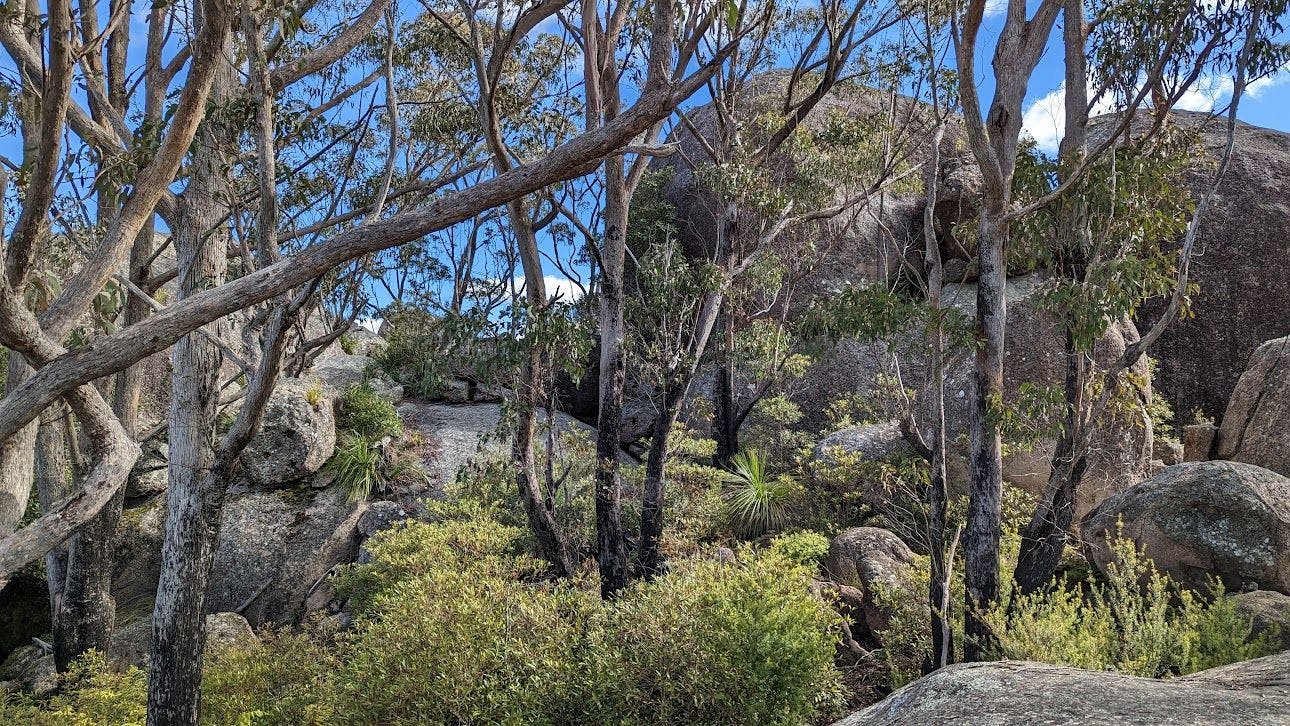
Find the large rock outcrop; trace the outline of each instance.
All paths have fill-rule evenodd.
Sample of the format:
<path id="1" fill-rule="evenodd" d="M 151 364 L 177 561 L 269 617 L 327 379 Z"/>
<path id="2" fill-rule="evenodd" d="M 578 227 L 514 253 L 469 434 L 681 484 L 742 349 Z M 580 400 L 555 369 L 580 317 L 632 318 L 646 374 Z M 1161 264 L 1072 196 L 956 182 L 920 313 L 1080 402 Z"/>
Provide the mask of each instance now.
<path id="1" fill-rule="evenodd" d="M 333 407 L 336 395 L 335 390 L 315 380 L 287 378 L 279 380 L 264 412 L 259 431 L 246 447 L 241 458 L 246 478 L 257 487 L 270 489 L 288 485 L 315 474 L 333 455 L 336 442 L 336 428 Z"/>
<path id="2" fill-rule="evenodd" d="M 1254 464 L 1290 477 L 1290 336 L 1265 342 L 1256 349 L 1233 391 L 1217 435 L 1215 454 L 1217 458 Z"/>
<path id="3" fill-rule="evenodd" d="M 1290 650 L 1290 595 L 1266 590 L 1257 590 L 1235 594 L 1230 596 L 1237 613 L 1250 621 L 1252 634 L 1256 636 L 1265 635 L 1271 636 L 1275 634 L 1276 638 L 1273 642 L 1278 643 L 1281 650 Z"/>
<path id="4" fill-rule="evenodd" d="M 358 527 L 368 504 L 351 502 L 346 492 L 336 485 L 319 490 L 305 483 L 288 488 L 227 494 L 224 506 L 219 542 L 215 555 L 207 605 L 208 612 L 230 611 L 242 613 L 253 625 L 294 622 L 301 613 L 306 596 L 338 564 L 354 561 L 362 536 Z M 148 608 L 155 594 L 161 566 L 160 554 L 165 522 L 164 497 L 156 497 L 141 506 L 126 509 L 117 534 L 112 592 L 119 608 Z"/>
<path id="5" fill-rule="evenodd" d="M 207 610 L 240 612 L 253 624 L 294 622 L 303 612 L 305 600 L 337 564 L 352 562 L 356 558 L 360 541 L 358 526 L 367 504 L 351 502 L 346 491 L 334 486 L 318 491 L 303 485 L 292 490 L 258 491 L 230 495 L 224 505 L 219 544 L 215 554 Z"/>
<path id="6" fill-rule="evenodd" d="M 877 704 L 837 722 L 834 726 L 891 726 L 911 724 L 955 724 L 959 726 L 1031 726 L 1039 724 L 1078 724 L 1082 726 L 1223 726 L 1285 726 L 1290 709 L 1290 651 L 1275 655 L 1207 670 L 1179 679 L 1159 680 L 1020 661 L 951 665 L 904 687 Z"/>
<path id="7" fill-rule="evenodd" d="M 312 373 L 338 391 L 343 392 L 354 386 L 366 383 L 382 398 L 397 404 L 404 397 L 404 390 L 402 386 L 392 381 L 385 373 L 374 366 L 372 359 L 365 355 L 328 352 L 317 359 L 312 368 Z"/>
<path id="8" fill-rule="evenodd" d="M 1205 590 L 1210 576 L 1219 578 L 1228 590 L 1261 589 L 1290 593 L 1290 479 L 1256 466 L 1240 463 L 1214 461 L 1179 464 L 1165 469 L 1151 479 L 1105 501 L 1084 520 L 1082 529 L 1088 558 L 1104 569 L 1111 559 L 1109 543 L 1122 521 L 1122 536 L 1135 542 L 1160 570 L 1188 588 Z"/>
<path id="9" fill-rule="evenodd" d="M 805 423 L 810 429 L 822 426 L 821 413 L 835 400 L 855 394 L 875 401 L 888 398 L 885 381 L 899 380 L 904 386 L 920 390 L 920 424 L 930 421 L 928 352 L 918 337 L 912 333 L 889 342 L 867 343 L 846 340 L 811 366 L 792 394 L 809 414 Z M 1065 336 L 1056 318 L 1038 307 L 1037 298 L 1045 278 L 1032 275 L 1009 280 L 1006 290 L 1008 310 L 1005 367 L 1005 395 L 1015 401 L 1024 386 L 1055 387 L 1059 392 L 1066 376 Z M 1153 443 L 1146 405 L 1153 393 L 1149 387 L 1142 390 L 1125 390 L 1125 399 L 1137 401 L 1124 412 L 1102 418 L 1090 447 L 1089 464 L 1076 504 L 1078 518 L 1109 496 L 1149 477 Z M 960 354 L 952 358 L 946 368 L 945 410 L 951 455 L 947 461 L 951 482 L 962 486 L 967 480 L 967 436 L 972 408 L 974 363 L 970 357 Z M 1048 439 L 1028 451 L 1016 450 L 1004 458 L 1004 475 L 1011 483 L 1039 495 L 1046 484 L 1055 442 Z M 1125 321 L 1111 326 L 1094 351 L 1095 360 L 1106 363 L 1122 355 L 1126 345 L 1139 337 L 1133 323 Z M 976 286 L 972 283 L 947 285 L 944 299 L 969 320 L 975 314 Z M 1139 380 L 1148 381 L 1145 359 L 1135 369 Z"/>
<path id="10" fill-rule="evenodd" d="M 1264 342 L 1290 334 L 1290 261 L 1287 232 L 1290 227 L 1290 134 L 1237 122 L 1233 160 L 1201 222 L 1196 256 L 1191 263 L 1191 280 L 1200 287 L 1191 302 L 1192 318 L 1174 321 L 1150 353 L 1159 360 L 1156 384 L 1184 418 L 1197 408 L 1213 419 L 1223 416 L 1228 400 L 1252 353 Z M 1201 139 L 1212 157 L 1217 159 L 1226 140 L 1225 119 L 1212 119 L 1208 114 L 1174 113 L 1171 117 L 1181 124 L 1202 124 Z M 1207 165 L 1192 176 L 1193 192 L 1202 193 L 1211 181 L 1212 167 Z M 1140 319 L 1154 323 L 1165 307 L 1158 300 L 1145 306 Z"/>

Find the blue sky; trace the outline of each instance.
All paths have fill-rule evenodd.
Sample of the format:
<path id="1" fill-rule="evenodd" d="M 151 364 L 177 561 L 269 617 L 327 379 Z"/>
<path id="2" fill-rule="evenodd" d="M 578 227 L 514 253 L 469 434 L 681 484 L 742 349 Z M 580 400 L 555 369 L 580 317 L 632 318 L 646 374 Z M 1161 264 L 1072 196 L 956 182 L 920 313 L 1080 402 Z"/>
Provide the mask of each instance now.
<path id="1" fill-rule="evenodd" d="M 1062 123 L 1062 60 L 1059 46 L 1061 33 L 1059 28 L 1052 34 L 1053 45 L 1040 63 L 1030 84 L 1024 119 L 1026 132 L 1035 138 L 1042 150 L 1055 151 Z M 1242 102 L 1239 116 L 1242 120 L 1257 125 L 1290 132 L 1290 66 L 1269 77 L 1253 83 Z M 995 38 L 1003 23 L 1002 12 L 1006 6 L 1006 0 L 989 0 L 980 46 L 977 81 L 984 99 L 988 101 L 992 85 L 990 61 Z M 1209 111 L 1223 108 L 1230 97 L 1231 79 L 1209 77 L 1201 79 L 1182 101 L 1181 107 L 1188 110 Z M 130 70 L 136 70 L 142 61 L 147 14 L 150 4 L 144 0 L 135 0 L 130 27 L 137 40 L 131 44 Z M 571 296 L 577 292 L 571 282 L 558 275 L 548 275 L 548 288 Z M 2 138 L 0 142 L 0 153 L 16 162 L 21 154 L 17 138 Z M 12 80 L 15 75 L 7 55 L 0 54 L 0 73 Z M 416 4 L 395 0 L 400 6 L 405 17 L 420 10 Z M 692 106 L 704 101 L 697 96 L 687 105 Z M 340 20 L 344 18 L 323 19 L 323 23 Z M 324 15 L 333 16 L 338 8 L 334 8 Z M 185 2 L 177 2 L 174 7 L 182 8 Z M 385 30 L 378 26 L 376 32 L 383 34 Z"/>

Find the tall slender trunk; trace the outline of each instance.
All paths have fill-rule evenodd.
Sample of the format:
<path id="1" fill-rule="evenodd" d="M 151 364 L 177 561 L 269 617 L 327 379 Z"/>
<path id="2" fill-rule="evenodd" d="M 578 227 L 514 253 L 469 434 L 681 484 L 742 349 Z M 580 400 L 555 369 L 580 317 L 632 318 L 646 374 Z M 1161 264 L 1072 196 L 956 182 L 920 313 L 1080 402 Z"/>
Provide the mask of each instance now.
<path id="1" fill-rule="evenodd" d="M 993 606 L 999 595 L 999 552 L 1001 533 L 1002 469 L 1001 439 L 995 408 L 1003 404 L 1003 370 L 1006 310 L 1006 266 L 1004 255 L 1007 229 L 1001 221 L 1004 207 L 982 209 L 979 232 L 980 277 L 977 292 L 975 374 L 975 387 L 970 428 L 970 486 L 966 530 L 964 540 L 966 598 L 964 654 L 967 661 L 979 661 L 990 648 L 990 634 L 981 617 L 982 611 Z"/>
<path id="2" fill-rule="evenodd" d="M 1057 570 L 1074 518 L 1076 496 L 1088 463 L 1086 445 L 1081 444 L 1087 435 L 1086 402 L 1084 394 L 1088 372 L 1083 353 L 1077 349 L 1073 333 L 1068 324 L 1065 337 L 1066 374 L 1064 379 L 1065 425 L 1056 445 L 1047 484 L 1031 519 L 1022 530 L 1018 561 L 1012 575 L 1021 594 L 1033 593 L 1049 583 Z M 1078 251 L 1072 250 L 1074 258 L 1079 259 Z M 1082 269 L 1073 273 L 1082 276 Z"/>
<path id="3" fill-rule="evenodd" d="M 622 348 L 624 337 L 624 309 L 623 288 L 628 207 L 622 156 L 611 156 L 604 164 L 606 190 L 605 215 L 605 237 L 601 254 L 602 271 L 600 295 L 600 363 L 595 504 L 597 528 L 597 551 L 602 597 L 612 598 L 629 583 L 625 535 L 621 520 L 620 487 L 618 461 L 625 379 L 625 361 Z"/>
<path id="4" fill-rule="evenodd" d="M 738 450 L 738 417 L 735 384 L 736 371 L 734 358 L 735 346 L 734 331 L 731 316 L 727 315 L 723 328 L 723 339 L 714 388 L 714 412 L 713 435 L 716 445 L 712 463 L 719 468 L 726 468 Z"/>
<path id="5" fill-rule="evenodd" d="M 943 124 L 938 121 L 931 143 L 931 157 L 926 175 L 927 199 L 923 217 L 925 251 L 929 264 L 928 287 L 928 301 L 932 317 L 930 333 L 932 370 L 931 375 L 932 435 L 930 443 L 930 479 L 927 492 L 928 512 L 928 536 L 930 567 L 928 602 L 931 620 L 932 649 L 928 671 L 950 665 L 954 659 L 954 637 L 950 614 L 951 575 L 954 543 L 947 541 L 948 487 L 946 465 L 947 442 L 945 416 L 945 341 L 943 300 L 944 269 L 935 228 L 935 212 L 939 183 L 940 149 L 944 131 Z"/>
<path id="6" fill-rule="evenodd" d="M 166 521 L 160 578 L 154 612 L 148 711 L 148 726 L 195 725 L 199 721 L 206 598 L 214 552 L 217 542 L 224 491 L 209 474 L 216 464 L 215 440 L 221 354 L 214 342 L 194 332 L 177 341 L 173 350 L 173 388 L 169 422 L 169 460 Z M 230 191 L 221 151 L 232 147 L 231 131 L 215 121 L 207 121 L 199 134 L 188 186 L 181 201 L 179 223 L 174 235 L 179 274 L 179 296 L 181 300 L 222 283 L 226 272 L 227 228 L 224 223 Z M 225 63 L 218 71 L 212 89 L 212 103 L 218 104 L 229 96 L 234 70 Z"/>
<path id="7" fill-rule="evenodd" d="M 687 362 L 680 363 L 684 368 L 669 369 L 660 401 L 660 411 L 654 422 L 650 449 L 646 460 L 644 489 L 642 499 L 641 530 L 638 562 L 643 575 L 649 579 L 661 574 L 665 567 L 660 550 L 661 537 L 664 527 L 664 512 L 666 488 L 666 467 L 670 434 L 678 418 L 680 409 L 695 376 L 723 301 L 722 293 L 715 292 L 708 295 L 697 318 Z"/>

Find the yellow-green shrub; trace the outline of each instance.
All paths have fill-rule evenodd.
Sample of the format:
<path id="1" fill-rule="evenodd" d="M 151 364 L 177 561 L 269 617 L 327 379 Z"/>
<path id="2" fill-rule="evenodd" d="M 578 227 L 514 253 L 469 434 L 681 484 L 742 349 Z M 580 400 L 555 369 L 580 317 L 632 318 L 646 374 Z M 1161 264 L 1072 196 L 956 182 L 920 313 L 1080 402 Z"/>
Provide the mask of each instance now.
<path id="1" fill-rule="evenodd" d="M 112 671 L 101 654 L 92 651 L 72 665 L 68 672 L 60 676 L 59 694 L 44 700 L 18 694 L 6 694 L 0 702 L 0 723 L 39 726 L 102 726 L 106 724 L 125 726 L 143 725 L 146 720 L 146 678 L 141 670 L 132 667 L 120 673 Z"/>
<path id="2" fill-rule="evenodd" d="M 1181 675 L 1274 652 L 1269 634 L 1253 637 L 1250 621 L 1238 614 L 1217 585 L 1206 597 L 1178 587 L 1137 551 L 1132 541 L 1120 540 L 1113 543 L 1113 558 L 1104 583 L 1093 582 L 1083 591 L 1066 586 L 1015 598 L 1010 608 L 1002 604 L 986 613 L 986 620 L 997 640 L 999 655 L 1013 659 L 1033 660 L 1096 670 L 1112 670 L 1147 677 Z"/>
<path id="3" fill-rule="evenodd" d="M 742 558 L 738 565 L 724 565 L 711 560 L 696 559 L 685 562 L 672 573 L 651 583 L 637 586 L 610 609 L 597 649 L 605 652 L 600 665 L 609 670 L 612 691 L 603 719 L 623 723 L 751 724 L 799 724 L 838 705 L 841 688 L 839 675 L 833 666 L 836 615 L 808 592 L 809 570 L 781 556 L 767 553 Z"/>

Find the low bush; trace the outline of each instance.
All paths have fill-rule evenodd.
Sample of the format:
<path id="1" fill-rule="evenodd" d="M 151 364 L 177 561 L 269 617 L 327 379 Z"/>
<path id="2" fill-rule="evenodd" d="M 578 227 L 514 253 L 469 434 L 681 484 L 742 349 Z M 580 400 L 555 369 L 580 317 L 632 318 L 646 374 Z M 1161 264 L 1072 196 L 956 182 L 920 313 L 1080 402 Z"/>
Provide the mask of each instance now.
<path id="1" fill-rule="evenodd" d="M 1095 670 L 1112 670 L 1145 677 L 1182 675 L 1274 652 L 1269 634 L 1253 637 L 1250 620 L 1238 614 L 1217 583 L 1210 593 L 1197 593 L 1182 589 L 1160 572 L 1126 539 L 1113 543 L 1114 558 L 1103 582 L 1094 582 L 1082 589 L 1067 585 L 1015 598 L 1010 607 L 1000 605 L 986 613 L 986 620 L 998 644 L 998 654 L 1006 658 L 1032 660 Z"/>
<path id="2" fill-rule="evenodd" d="M 360 384 L 351 387 L 344 392 L 339 402 L 337 421 L 338 428 L 349 430 L 371 441 L 376 441 L 386 437 L 395 439 L 402 435 L 403 429 L 401 421 L 393 404 L 379 396 L 370 385 Z"/>

